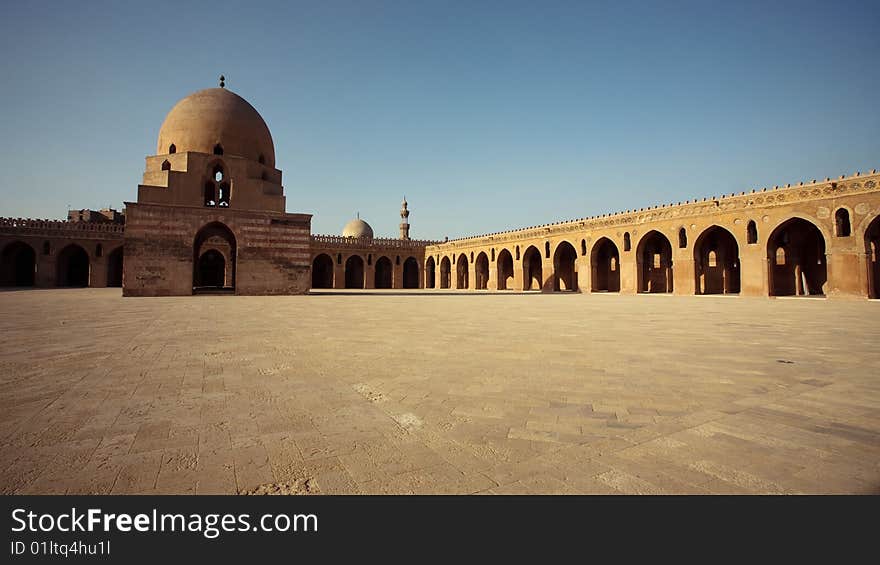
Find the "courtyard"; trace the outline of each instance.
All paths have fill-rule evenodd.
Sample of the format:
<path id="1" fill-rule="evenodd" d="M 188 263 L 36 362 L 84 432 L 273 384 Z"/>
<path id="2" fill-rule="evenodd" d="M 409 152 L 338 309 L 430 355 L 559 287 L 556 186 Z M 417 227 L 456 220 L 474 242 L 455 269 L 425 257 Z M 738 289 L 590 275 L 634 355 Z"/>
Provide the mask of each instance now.
<path id="1" fill-rule="evenodd" d="M 880 493 L 880 301 L 791 299 L 416 291 L 358 293 L 330 292 L 314 296 L 122 298 L 119 289 L 0 291 L 3 344 L 0 353 L 0 486 L 2 494 L 106 493 L 455 494 Z"/>

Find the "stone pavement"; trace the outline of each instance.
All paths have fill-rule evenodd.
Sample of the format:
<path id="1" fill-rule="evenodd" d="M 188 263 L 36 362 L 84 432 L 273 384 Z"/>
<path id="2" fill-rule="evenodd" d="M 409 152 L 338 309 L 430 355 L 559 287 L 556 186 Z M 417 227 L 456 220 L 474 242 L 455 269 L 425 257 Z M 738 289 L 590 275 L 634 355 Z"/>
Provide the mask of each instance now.
<path id="1" fill-rule="evenodd" d="M 122 298 L 118 289 L 0 291 L 2 342 L 0 359 L 0 493 L 880 493 L 880 302 L 761 298 L 403 292 L 277 297 Z"/>

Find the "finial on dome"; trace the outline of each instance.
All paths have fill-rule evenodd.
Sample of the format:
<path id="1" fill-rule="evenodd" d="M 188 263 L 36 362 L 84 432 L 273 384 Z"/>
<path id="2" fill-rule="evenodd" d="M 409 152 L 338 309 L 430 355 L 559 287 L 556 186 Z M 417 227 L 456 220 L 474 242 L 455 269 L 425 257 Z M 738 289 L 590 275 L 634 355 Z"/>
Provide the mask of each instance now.
<path id="1" fill-rule="evenodd" d="M 219 80 L 219 87 L 221 88 L 225 88 L 225 77 L 224 75 L 220 75 Z"/>

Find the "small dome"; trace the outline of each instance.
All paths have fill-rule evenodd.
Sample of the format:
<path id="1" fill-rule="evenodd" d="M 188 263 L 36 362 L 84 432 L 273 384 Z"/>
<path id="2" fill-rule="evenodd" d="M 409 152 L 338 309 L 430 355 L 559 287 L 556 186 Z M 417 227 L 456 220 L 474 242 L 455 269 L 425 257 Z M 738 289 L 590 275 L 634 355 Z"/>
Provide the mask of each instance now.
<path id="1" fill-rule="evenodd" d="M 370 225 L 366 222 L 358 218 L 347 223 L 343 229 L 342 235 L 343 237 L 364 238 L 373 238 L 373 231 Z"/>
<path id="2" fill-rule="evenodd" d="M 245 100 L 236 94 L 224 88 L 210 88 L 193 93 L 179 101 L 167 115 L 160 129 L 158 140 L 157 154 L 191 151 L 212 154 L 219 145 L 224 155 L 238 156 L 261 162 L 270 167 L 274 167 L 275 157 L 273 140 L 268 128 L 259 113 Z M 173 144 L 174 150 L 169 150 Z"/>

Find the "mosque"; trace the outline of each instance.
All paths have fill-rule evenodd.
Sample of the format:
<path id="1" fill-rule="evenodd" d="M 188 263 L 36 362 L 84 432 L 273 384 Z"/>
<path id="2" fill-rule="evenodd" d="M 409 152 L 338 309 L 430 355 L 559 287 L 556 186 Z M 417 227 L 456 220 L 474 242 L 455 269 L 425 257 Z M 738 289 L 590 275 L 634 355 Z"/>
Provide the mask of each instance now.
<path id="1" fill-rule="evenodd" d="M 312 289 L 427 289 L 609 293 L 659 293 L 685 295 L 806 296 L 880 298 L 880 175 L 877 171 L 632 210 L 441 242 L 409 239 L 409 203 L 402 201 L 399 238 L 376 238 L 368 222 L 356 217 L 337 235 L 311 235 L 311 214 L 286 212 L 285 196 L 269 127 L 252 105 L 223 86 L 198 91 L 180 100 L 168 114 L 159 131 L 156 154 L 148 157 L 135 202 L 125 202 L 125 210 L 70 211 L 66 221 L 0 218 L 0 285 L 20 287 L 122 287 L 123 296 L 164 296 L 202 294 L 278 295 L 307 293 Z"/>

